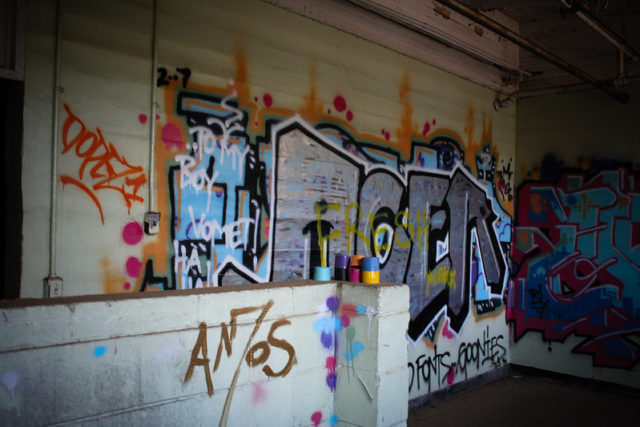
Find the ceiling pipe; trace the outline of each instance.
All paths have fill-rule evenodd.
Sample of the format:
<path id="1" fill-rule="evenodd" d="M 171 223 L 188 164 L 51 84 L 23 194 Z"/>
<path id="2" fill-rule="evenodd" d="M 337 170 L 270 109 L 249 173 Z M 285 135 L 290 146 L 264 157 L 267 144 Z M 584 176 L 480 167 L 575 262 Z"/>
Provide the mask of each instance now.
<path id="1" fill-rule="evenodd" d="M 574 13 L 582 20 L 611 43 L 635 61 L 640 58 L 640 53 L 627 42 L 625 38 L 610 28 L 602 21 L 585 8 L 573 0 L 560 0 L 569 11 Z"/>
<path id="2" fill-rule="evenodd" d="M 598 79 L 563 60 L 550 52 L 535 44 L 513 31 L 472 8 L 456 0 L 435 0 L 444 5 L 474 21 L 504 38 L 548 61 L 558 67 L 599 89 L 623 103 L 628 102 L 629 98 L 627 94 L 614 89 Z"/>

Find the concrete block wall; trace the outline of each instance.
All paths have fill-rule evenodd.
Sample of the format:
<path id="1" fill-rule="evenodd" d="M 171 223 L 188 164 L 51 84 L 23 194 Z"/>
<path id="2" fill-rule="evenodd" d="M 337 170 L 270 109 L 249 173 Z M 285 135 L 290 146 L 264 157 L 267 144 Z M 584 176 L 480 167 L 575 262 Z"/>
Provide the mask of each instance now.
<path id="1" fill-rule="evenodd" d="M 178 425 L 187 423 L 197 425 L 403 425 L 407 416 L 407 393 L 406 342 L 400 331 L 408 328 L 408 287 L 400 285 L 372 286 L 305 281 L 138 296 L 122 295 L 2 303 L 0 329 L 0 419 L 3 425 L 34 425 L 68 423 L 91 425 Z M 334 324 L 331 346 L 320 335 L 323 324 Z M 327 360 L 334 356 L 335 368 L 329 369 Z M 329 374 L 338 380 L 330 386 Z"/>

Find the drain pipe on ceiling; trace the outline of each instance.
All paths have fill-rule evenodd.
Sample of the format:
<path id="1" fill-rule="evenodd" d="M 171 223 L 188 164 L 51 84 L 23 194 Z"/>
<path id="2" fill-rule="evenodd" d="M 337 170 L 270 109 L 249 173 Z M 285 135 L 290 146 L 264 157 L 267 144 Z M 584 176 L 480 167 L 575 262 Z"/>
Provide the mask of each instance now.
<path id="1" fill-rule="evenodd" d="M 44 297 L 62 296 L 62 278 L 57 276 L 56 253 L 57 203 L 57 181 L 58 167 L 57 163 L 58 145 L 58 126 L 59 96 L 63 89 L 60 85 L 60 64 L 61 42 L 61 20 L 62 0 L 56 0 L 54 59 L 54 73 L 52 111 L 52 130 L 51 173 L 50 204 L 49 245 L 49 275 L 44 280 Z"/>
<path id="2" fill-rule="evenodd" d="M 546 60 L 558 67 L 599 89 L 623 103 L 628 102 L 629 97 L 626 93 L 620 92 L 611 87 L 589 74 L 572 65 L 518 34 L 472 8 L 456 0 L 435 0 L 438 2 L 476 22 L 500 36 Z"/>

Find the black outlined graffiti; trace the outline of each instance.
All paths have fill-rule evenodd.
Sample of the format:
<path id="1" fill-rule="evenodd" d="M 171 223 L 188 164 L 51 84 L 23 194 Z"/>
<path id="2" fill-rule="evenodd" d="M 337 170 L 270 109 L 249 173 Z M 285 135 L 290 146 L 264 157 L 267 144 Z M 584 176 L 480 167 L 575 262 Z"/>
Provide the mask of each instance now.
<path id="1" fill-rule="evenodd" d="M 510 220 L 490 194 L 492 187 L 477 180 L 460 162 L 464 156 L 459 143 L 448 135 L 438 135 L 428 143 L 414 143 L 411 158 L 404 162 L 393 149 L 355 140 L 349 132 L 332 124 L 318 124 L 314 127 L 297 116 L 281 120 L 267 120 L 265 136 L 256 135 L 248 130 L 249 113 L 240 107 L 233 96 L 218 97 L 179 89 L 176 96 L 176 114 L 183 118 L 189 138 L 185 149 L 175 156 L 169 171 L 171 214 L 171 287 L 177 289 L 309 278 L 315 265 L 330 264 L 337 253 L 377 256 L 381 264 L 380 281 L 408 283 L 411 290 L 411 319 L 409 335 L 415 341 L 425 334 L 433 341 L 437 325 L 445 315 L 453 332 L 459 332 L 472 307 L 479 316 L 501 309 L 507 271 L 503 246 L 510 238 Z"/>

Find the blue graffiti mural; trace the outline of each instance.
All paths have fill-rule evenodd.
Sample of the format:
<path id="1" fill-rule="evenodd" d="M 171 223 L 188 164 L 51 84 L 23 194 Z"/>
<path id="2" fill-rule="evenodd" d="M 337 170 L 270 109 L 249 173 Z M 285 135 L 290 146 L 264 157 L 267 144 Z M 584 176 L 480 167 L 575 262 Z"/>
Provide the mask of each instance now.
<path id="1" fill-rule="evenodd" d="M 572 333 L 586 338 L 572 351 L 591 355 L 595 366 L 630 368 L 640 359 L 640 349 L 636 341 L 640 336 L 640 196 L 637 192 L 638 178 L 624 169 L 602 171 L 588 180 L 585 173 L 566 173 L 554 184 L 535 182 L 525 184 L 518 192 L 518 225 L 515 235 L 513 258 L 518 267 L 511 282 L 509 319 L 516 324 L 516 340 L 530 330 L 542 331 L 544 340 L 562 341 Z"/>
<path id="2" fill-rule="evenodd" d="M 148 262 L 145 283 L 159 283 L 161 288 L 179 289 L 308 278 L 315 265 L 328 264 L 337 253 L 377 256 L 380 261 L 382 281 L 407 283 L 411 288 L 411 322 L 409 335 L 414 341 L 425 335 L 433 340 L 439 324 L 447 317 L 452 331 L 459 332 L 472 307 L 479 316 L 502 308 L 508 272 L 505 257 L 510 240 L 510 219 L 494 197 L 494 188 L 485 170 L 480 181 L 461 162 L 465 154 L 456 138 L 446 133 L 434 135 L 428 142 L 413 142 L 411 158 L 406 162 L 390 147 L 356 140 L 348 130 L 332 123 L 320 122 L 313 126 L 297 116 L 267 120 L 263 137 L 247 131 L 251 111 L 245 111 L 234 96 L 219 96 L 186 90 L 176 91 L 175 114 L 184 121 L 189 137 L 185 149 L 175 156 L 168 170 L 171 211 L 171 280 L 155 276 Z"/>

